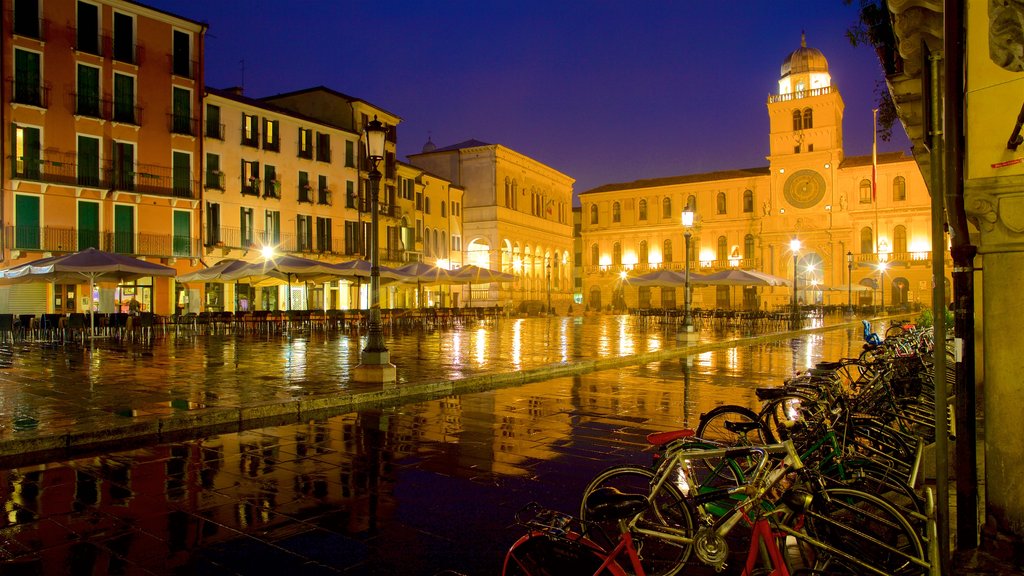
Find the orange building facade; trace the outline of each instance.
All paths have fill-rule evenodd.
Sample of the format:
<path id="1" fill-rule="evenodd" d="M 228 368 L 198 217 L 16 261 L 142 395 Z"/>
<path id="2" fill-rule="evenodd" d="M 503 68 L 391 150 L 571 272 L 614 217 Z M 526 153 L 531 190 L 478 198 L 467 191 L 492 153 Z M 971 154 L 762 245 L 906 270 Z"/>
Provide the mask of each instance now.
<path id="1" fill-rule="evenodd" d="M 2 179 L 2 268 L 90 247 L 132 255 L 188 272 L 200 254 L 197 230 L 199 222 L 204 25 L 134 3 L 115 1 L 33 0 L 3 0 Z M 129 285 L 99 287 L 89 296 L 85 285 L 18 285 L 4 288 L 0 297 L 11 311 L 85 312 L 91 303 L 103 312 L 119 309 L 132 297 L 142 302 L 143 310 L 166 314 L 172 311 L 173 279 L 143 279 Z"/>

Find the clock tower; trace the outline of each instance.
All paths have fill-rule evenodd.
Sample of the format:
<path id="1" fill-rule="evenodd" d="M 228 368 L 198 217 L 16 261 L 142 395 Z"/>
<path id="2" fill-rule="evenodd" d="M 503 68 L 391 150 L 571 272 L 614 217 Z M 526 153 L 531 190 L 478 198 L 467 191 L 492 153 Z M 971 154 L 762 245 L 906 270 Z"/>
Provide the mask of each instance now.
<path id="1" fill-rule="evenodd" d="M 797 214 L 809 210 L 821 210 L 825 206 L 839 206 L 840 201 L 835 192 L 835 176 L 843 158 L 842 127 L 844 105 L 838 90 L 832 84 L 826 59 L 818 49 L 807 47 L 805 35 L 801 37 L 801 47 L 788 55 L 781 66 L 778 94 L 770 96 L 767 104 L 770 120 L 770 154 L 768 158 L 771 170 L 771 214 Z"/>

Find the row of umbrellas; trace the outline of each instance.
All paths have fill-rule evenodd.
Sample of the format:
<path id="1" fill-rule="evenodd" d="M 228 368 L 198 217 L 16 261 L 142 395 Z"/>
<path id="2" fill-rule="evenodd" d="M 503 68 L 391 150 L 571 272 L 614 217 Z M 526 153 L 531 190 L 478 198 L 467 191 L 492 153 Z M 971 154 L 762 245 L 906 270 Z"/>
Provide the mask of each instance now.
<path id="1" fill-rule="evenodd" d="M 729 269 L 710 274 L 689 273 L 689 284 L 695 286 L 788 286 L 792 283 L 787 279 L 758 271 L 738 269 Z M 632 277 L 627 280 L 630 285 L 645 287 L 684 287 L 687 281 L 686 274 L 671 270 L 662 269 L 645 274 Z M 805 289 L 817 291 L 824 291 L 871 290 L 868 286 L 829 287 L 831 286 L 808 284 Z"/>
<path id="2" fill-rule="evenodd" d="M 0 279 L 11 283 L 28 282 L 83 283 L 126 281 L 148 276 L 175 277 L 182 283 L 237 282 L 265 285 L 282 284 L 293 281 L 326 281 L 341 278 L 368 279 L 371 275 L 371 264 L 364 260 L 354 260 L 334 264 L 285 254 L 262 262 L 249 262 L 238 260 L 224 260 L 210 267 L 181 275 L 174 268 L 124 255 L 89 248 L 82 251 L 42 259 L 0 270 Z M 470 284 L 513 281 L 514 275 L 468 264 L 456 270 L 448 270 L 416 261 L 400 268 L 380 267 L 380 278 L 386 281 L 429 284 Z"/>

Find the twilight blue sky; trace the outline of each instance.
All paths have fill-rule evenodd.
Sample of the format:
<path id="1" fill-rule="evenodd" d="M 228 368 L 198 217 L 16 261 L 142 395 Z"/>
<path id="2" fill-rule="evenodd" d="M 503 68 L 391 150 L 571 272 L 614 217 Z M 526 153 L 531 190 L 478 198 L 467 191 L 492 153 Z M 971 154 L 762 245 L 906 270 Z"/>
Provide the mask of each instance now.
<path id="1" fill-rule="evenodd" d="M 768 139 L 767 96 L 776 91 L 781 61 L 799 45 L 801 31 L 806 31 L 808 45 L 823 50 L 846 106 L 844 129 L 847 155 L 870 154 L 875 82 L 883 77 L 872 49 L 851 46 L 843 34 L 856 19 L 856 8 L 835 0 L 626 0 L 247 0 L 141 0 L 146 4 L 209 24 L 206 57 L 207 84 L 219 88 L 244 84 L 245 94 L 254 98 L 321 84 L 368 101 L 400 116 L 398 158 L 418 152 L 429 136 L 441 147 L 473 138 L 510 147 L 576 179 L 576 193 L 614 182 L 767 165 Z M 879 142 L 879 151 L 909 150 L 909 143 L 899 127 L 892 142 Z"/>

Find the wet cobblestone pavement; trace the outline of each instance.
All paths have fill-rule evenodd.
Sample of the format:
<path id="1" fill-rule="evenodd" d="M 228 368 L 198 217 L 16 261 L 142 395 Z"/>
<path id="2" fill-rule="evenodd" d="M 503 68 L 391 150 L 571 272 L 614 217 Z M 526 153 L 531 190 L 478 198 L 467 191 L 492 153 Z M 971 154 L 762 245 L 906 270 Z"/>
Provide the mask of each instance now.
<path id="1" fill-rule="evenodd" d="M 0 574 L 436 574 L 448 569 L 471 575 L 498 574 L 505 550 L 523 531 L 512 524 L 516 511 L 531 500 L 570 513 L 578 509 L 580 490 L 598 472 L 611 465 L 650 462 L 643 438 L 647 433 L 695 425 L 700 413 L 725 402 L 755 406 L 754 387 L 772 385 L 819 360 L 849 356 L 861 348 L 857 330 L 837 329 L 748 346 L 725 348 L 682 358 L 575 375 L 476 393 L 445 396 L 393 407 L 346 413 L 294 423 L 31 464 L 0 471 Z M 90 416 L 98 426 L 106 419 L 129 419 L 302 394 L 346 393 L 345 375 L 358 359 L 355 339 L 306 335 L 264 340 L 222 335 L 159 340 L 153 345 L 107 343 L 91 352 L 28 346 L 14 352 L 0 371 L 5 435 L 24 437 Z M 637 328 L 611 317 L 584 319 L 575 335 L 569 325 L 564 343 L 538 346 L 566 322 L 540 319 L 433 333 L 392 335 L 389 344 L 402 377 L 454 377 L 453 353 L 473 369 L 521 370 L 601 354 L 625 355 L 675 345 L 671 334 Z M 743 336 L 730 331 L 704 333 L 706 341 Z M 995 572 L 977 570 L 954 573 L 1011 574 L 1002 561 Z M 533 332 L 514 353 L 515 332 Z M 692 574 L 714 573 L 696 566 Z"/>

